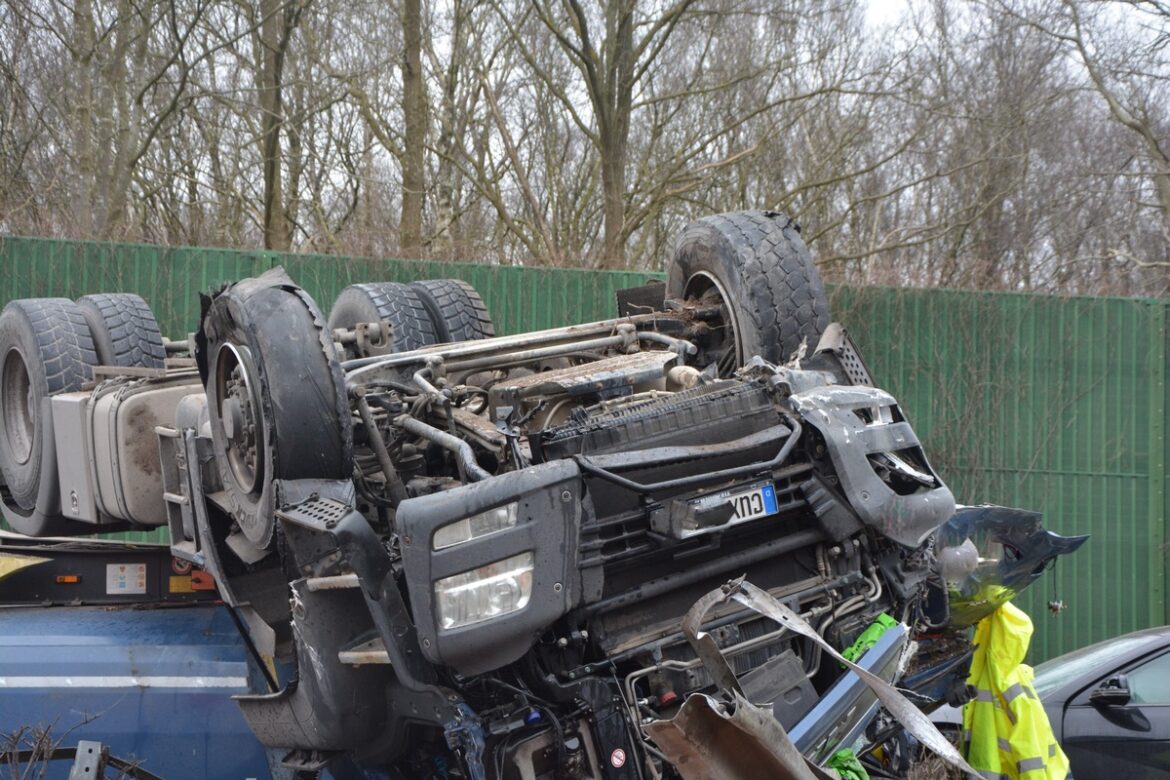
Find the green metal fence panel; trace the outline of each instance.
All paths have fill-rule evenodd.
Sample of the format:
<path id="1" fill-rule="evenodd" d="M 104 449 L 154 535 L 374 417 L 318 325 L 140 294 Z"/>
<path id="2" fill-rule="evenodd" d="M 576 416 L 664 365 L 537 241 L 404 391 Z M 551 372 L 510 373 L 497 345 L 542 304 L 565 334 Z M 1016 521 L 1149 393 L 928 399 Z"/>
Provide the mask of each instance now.
<path id="1" fill-rule="evenodd" d="M 137 293 L 150 302 L 165 335 L 179 339 L 197 327 L 199 315 L 199 295 L 230 281 L 259 274 L 272 265 L 271 257 L 263 253 L 228 250 L 165 247 L 5 237 L 0 239 L 0 304 L 18 298 L 57 296 L 75 298 L 90 293 L 115 291 Z"/>
<path id="2" fill-rule="evenodd" d="M 1169 453 L 1165 434 L 1168 306 L 1166 302 L 874 288 L 833 288 L 834 317 L 846 325 L 860 345 L 878 382 L 899 397 L 932 459 L 962 503 L 997 503 L 1043 511 L 1048 527 L 1065 534 L 1090 533 L 1093 539 L 1072 559 L 1061 564 L 1020 599 L 1037 624 L 1031 657 L 1034 662 L 1125 631 L 1167 622 L 1166 509 L 1165 469 Z M 198 327 L 199 293 L 279 265 L 314 296 L 326 314 L 340 291 L 351 282 L 454 277 L 468 281 L 482 293 L 502 334 L 613 317 L 615 291 L 662 275 L 256 252 L 5 238 L 0 239 L 0 304 L 17 297 L 74 296 L 97 291 L 135 291 L 151 302 L 166 334 L 176 338 Z M 163 532 L 123 534 L 138 541 L 166 541 Z M 1049 617 L 1046 603 L 1060 599 L 1069 607 L 1062 615 Z"/>
<path id="3" fill-rule="evenodd" d="M 835 315 L 850 327 L 879 382 L 902 401 L 934 464 L 963 503 L 997 503 L 1042 511 L 1047 527 L 1064 534 L 1092 534 L 1089 544 L 1038 582 L 1020 600 L 1037 624 L 1031 657 L 1037 661 L 1126 631 L 1166 623 L 1165 502 L 1163 489 L 1166 455 L 1163 427 L 1166 404 L 1166 305 L 1161 302 L 880 289 L 835 290 Z M 1062 615 L 1049 617 L 1047 603 L 1059 599 L 1069 607 Z"/>
<path id="4" fill-rule="evenodd" d="M 313 295 L 326 314 L 341 290 L 355 282 L 459 278 L 477 287 L 495 317 L 500 333 L 511 333 L 613 317 L 615 291 L 663 275 L 626 272 L 598 272 L 568 268 L 535 268 L 428 261 L 362 258 L 181 247 L 177 248 L 11 237 L 0 238 L 0 303 L 17 298 L 58 296 L 75 298 L 88 293 L 116 291 L 137 293 L 150 302 L 166 334 L 177 339 L 198 327 L 199 295 L 233 280 L 255 275 L 278 265 Z"/>

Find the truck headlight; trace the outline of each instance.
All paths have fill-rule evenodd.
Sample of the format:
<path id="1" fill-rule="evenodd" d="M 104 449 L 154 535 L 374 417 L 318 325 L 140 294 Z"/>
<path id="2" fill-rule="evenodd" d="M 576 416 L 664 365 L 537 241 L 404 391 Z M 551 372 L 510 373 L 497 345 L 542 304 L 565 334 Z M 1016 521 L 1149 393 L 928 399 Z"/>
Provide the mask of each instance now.
<path id="1" fill-rule="evenodd" d="M 433 585 L 441 629 L 453 629 L 480 622 L 521 610 L 529 603 L 532 591 L 534 560 L 533 552 L 529 551 L 465 572 L 439 580 Z"/>
<path id="2" fill-rule="evenodd" d="M 436 551 L 516 526 L 517 518 L 518 502 L 513 502 L 502 506 L 496 507 L 443 526 L 435 530 L 431 548 Z"/>

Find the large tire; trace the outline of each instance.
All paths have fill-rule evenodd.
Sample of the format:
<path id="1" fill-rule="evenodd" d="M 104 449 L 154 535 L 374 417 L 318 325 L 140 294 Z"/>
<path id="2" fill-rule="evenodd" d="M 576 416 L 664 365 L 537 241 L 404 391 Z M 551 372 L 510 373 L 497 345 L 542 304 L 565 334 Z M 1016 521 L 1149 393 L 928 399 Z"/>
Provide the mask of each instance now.
<path id="1" fill-rule="evenodd" d="M 394 282 L 353 284 L 343 290 L 332 308 L 328 321 L 330 329 L 352 328 L 359 323 L 389 322 L 393 329 L 393 352 L 404 352 L 439 343 L 440 339 L 424 304 L 415 290 L 408 285 Z"/>
<path id="2" fill-rule="evenodd" d="M 87 295 L 77 300 L 77 304 L 84 315 L 92 336 L 100 365 L 124 367 L 164 368 L 166 353 L 159 325 L 147 302 L 138 295 L 124 293 Z"/>
<path id="3" fill-rule="evenodd" d="M 344 377 L 322 314 L 310 296 L 292 282 L 282 269 L 274 269 L 255 279 L 247 279 L 224 289 L 207 305 L 196 341 L 198 362 L 207 393 L 213 446 L 229 512 L 247 539 L 258 550 L 271 549 L 275 524 L 276 480 L 344 480 L 352 477 L 352 424 Z"/>
<path id="4" fill-rule="evenodd" d="M 688 224 L 676 245 L 668 276 L 667 295 L 676 299 L 699 299 L 724 305 L 730 313 L 735 336 L 737 363 L 741 365 L 756 354 L 777 365 L 788 361 L 804 342 L 810 354 L 830 321 L 829 306 L 822 281 L 795 224 L 785 216 L 764 210 L 726 213 L 703 218 Z"/>
<path id="5" fill-rule="evenodd" d="M 41 479 L 42 435 L 41 401 L 46 397 L 60 393 L 77 391 L 92 378 L 92 368 L 97 362 L 94 346 L 85 318 L 79 308 L 70 299 L 19 299 L 10 303 L 0 313 L 0 472 L 16 504 L 24 510 L 34 510 Z"/>
<path id="6" fill-rule="evenodd" d="M 455 279 L 438 279 L 412 282 L 410 286 L 417 294 L 427 310 L 441 342 L 447 343 L 489 338 L 495 335 L 494 326 L 487 308 L 478 292 L 468 283 Z"/>

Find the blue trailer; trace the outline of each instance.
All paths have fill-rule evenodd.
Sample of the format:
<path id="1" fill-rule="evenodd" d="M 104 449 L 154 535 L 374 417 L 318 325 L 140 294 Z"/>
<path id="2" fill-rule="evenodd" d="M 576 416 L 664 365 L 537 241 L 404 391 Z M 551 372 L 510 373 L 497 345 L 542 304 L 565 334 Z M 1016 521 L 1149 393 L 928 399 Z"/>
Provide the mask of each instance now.
<path id="1" fill-rule="evenodd" d="M 86 756 L 74 755 L 79 742 L 100 744 L 112 756 L 159 778 L 271 778 L 270 758 L 249 729 L 231 696 L 268 690 L 263 667 L 252 654 L 233 613 L 210 591 L 193 589 L 186 565 L 173 563 L 166 546 L 92 542 L 24 542 L 7 535 L 0 539 L 0 557 L 11 574 L 0 583 L 0 752 L 5 769 L 36 767 L 28 776 L 69 777 Z"/>

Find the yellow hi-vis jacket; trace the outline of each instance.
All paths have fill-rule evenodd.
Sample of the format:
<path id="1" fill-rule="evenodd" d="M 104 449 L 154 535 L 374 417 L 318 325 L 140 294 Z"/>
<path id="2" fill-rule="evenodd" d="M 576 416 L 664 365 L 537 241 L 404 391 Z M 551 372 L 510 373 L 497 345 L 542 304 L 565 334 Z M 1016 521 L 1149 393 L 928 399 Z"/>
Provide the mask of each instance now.
<path id="1" fill-rule="evenodd" d="M 1034 630 L 1028 615 L 1008 602 L 978 623 L 974 640 L 976 646 L 968 681 L 977 691 L 976 698 L 965 705 L 963 712 L 964 755 L 969 764 L 988 780 L 1065 780 L 1069 770 L 1068 760 L 1056 741 L 1044 709 L 1032 686 L 1033 670 L 1022 663 Z"/>

